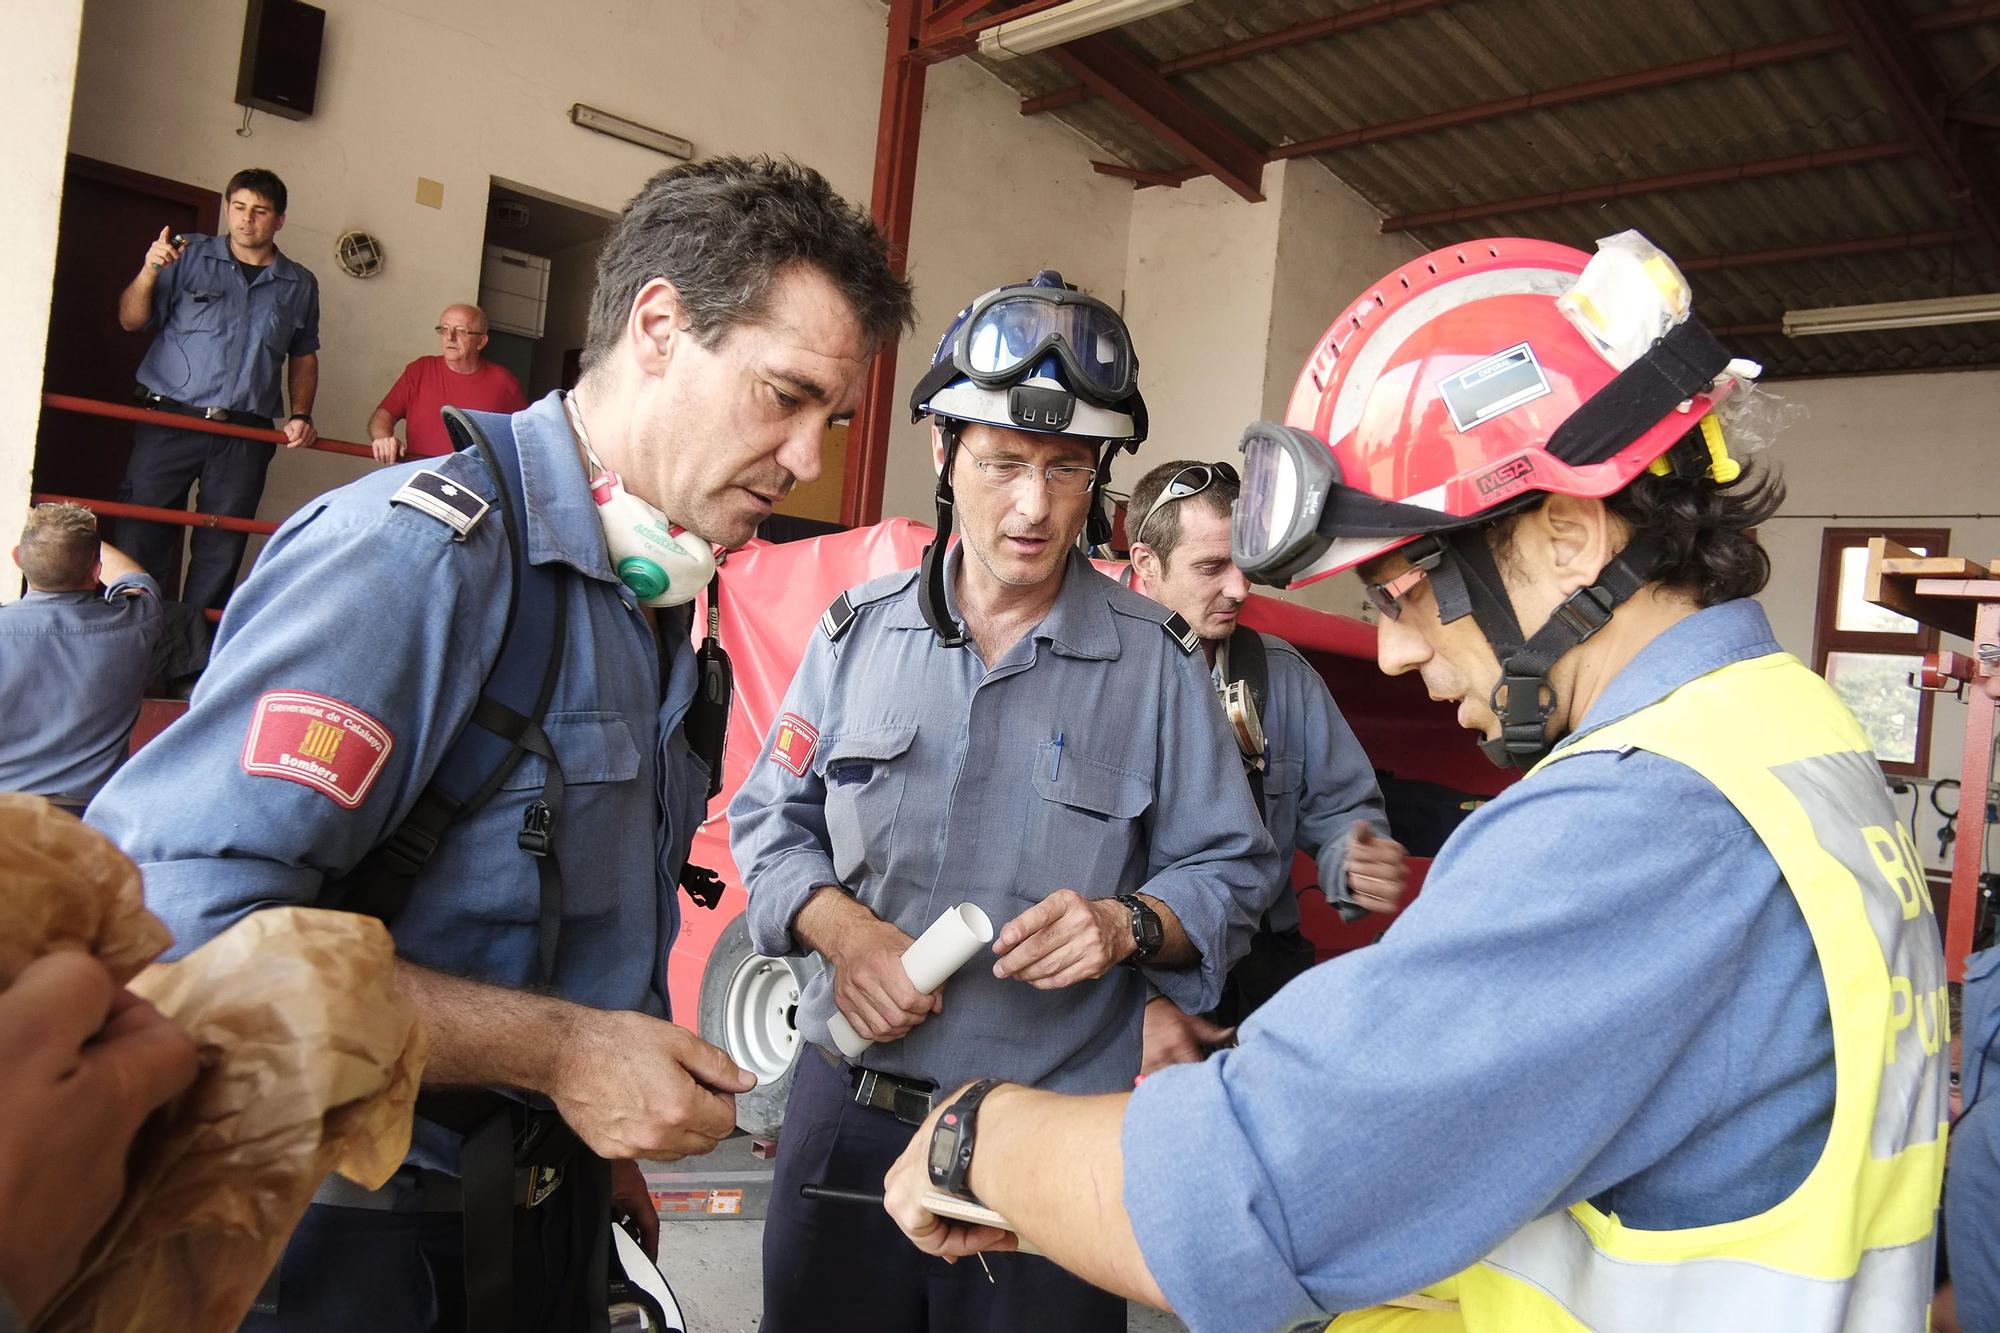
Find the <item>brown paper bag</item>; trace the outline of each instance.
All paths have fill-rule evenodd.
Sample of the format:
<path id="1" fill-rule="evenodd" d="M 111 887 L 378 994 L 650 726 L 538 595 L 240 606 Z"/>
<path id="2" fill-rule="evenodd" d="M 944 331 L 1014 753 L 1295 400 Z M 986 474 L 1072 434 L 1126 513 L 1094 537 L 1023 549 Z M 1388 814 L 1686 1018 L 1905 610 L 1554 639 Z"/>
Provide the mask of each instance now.
<path id="1" fill-rule="evenodd" d="M 155 1117 L 134 1146 L 125 1200 L 89 1249 L 81 1272 L 43 1313 L 35 1328 L 53 1333 L 226 1332 L 237 1328 L 320 1181 L 335 1168 L 369 1188 L 381 1185 L 405 1156 L 426 1043 L 412 1007 L 394 991 L 392 940 L 379 922 L 352 914 L 299 908 L 258 911 L 176 963 L 150 966 L 128 984 L 193 1034 L 203 1066 L 194 1086 Z M 39 801 L 0 795 L 0 985 L 49 948 L 87 947 L 123 978 L 166 945 L 169 934 L 143 907 L 136 868 L 97 833 Z"/>

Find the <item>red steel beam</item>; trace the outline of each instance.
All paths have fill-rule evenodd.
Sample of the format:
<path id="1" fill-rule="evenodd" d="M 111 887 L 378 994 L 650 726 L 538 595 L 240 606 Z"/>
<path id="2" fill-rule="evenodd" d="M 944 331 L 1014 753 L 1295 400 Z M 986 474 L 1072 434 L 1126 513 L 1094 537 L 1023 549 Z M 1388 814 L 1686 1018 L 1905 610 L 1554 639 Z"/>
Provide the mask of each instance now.
<path id="1" fill-rule="evenodd" d="M 1161 77 L 1170 77 L 1349 32 L 1461 0 L 1382 0 L 1375 4 L 1329 18 L 1312 20 L 1192 53 L 1152 66 Z M 1033 115 L 1089 100 L 1093 94 L 1087 86 L 1079 85 L 1022 101 L 1021 114 Z"/>
<path id="2" fill-rule="evenodd" d="M 1417 116 L 1322 136 L 1273 149 L 1272 158 L 1290 157 L 1364 145 L 1515 113 L 1575 103 L 1613 94 L 1661 87 L 1732 72 L 1839 53 L 1848 49 L 1848 37 L 1841 32 L 1735 51 L 1713 56 Z M 1977 0 L 1910 20 L 1912 29 L 1931 34 L 2000 18 L 2000 0 Z"/>
<path id="3" fill-rule="evenodd" d="M 1154 186 L 1177 188 L 1186 181 L 1204 174 L 1199 168 L 1188 167 L 1169 172 L 1156 172 L 1129 167 L 1122 164 L 1092 160 L 1090 166 L 1099 174 L 1130 180 L 1142 186 Z"/>
<path id="4" fill-rule="evenodd" d="M 923 20 L 926 30 L 939 30 L 959 27 L 964 21 L 990 5 L 994 0 L 937 0 L 930 12 Z"/>
<path id="5" fill-rule="evenodd" d="M 890 0 L 888 35 L 871 206 L 872 216 L 888 240 L 890 263 L 899 275 L 906 269 L 927 65 L 920 57 L 922 8 L 919 0 Z M 863 399 L 850 429 L 842 488 L 841 521 L 848 526 L 862 526 L 880 521 L 890 425 L 894 411 L 897 344 L 891 340 L 878 350 L 869 368 Z"/>
<path id="6" fill-rule="evenodd" d="M 1983 670 L 1979 688 L 1968 692 L 1957 831 L 1946 927 L 1947 980 L 1963 982 L 1966 957 L 1972 950 L 1987 832 L 1985 823 L 1986 793 L 1992 780 L 1995 715 L 2000 699 L 1991 670 Z M 1975 645 L 2000 642 L 2000 602 L 1981 600 L 1975 614 Z"/>
<path id="7" fill-rule="evenodd" d="M 257 520 L 46 493 L 36 493 L 31 498 L 35 504 L 58 503 L 80 506 L 102 516 L 141 519 L 180 526 L 208 528 L 262 535 L 274 534 L 278 524 Z"/>
<path id="8" fill-rule="evenodd" d="M 238 425 L 64 394 L 43 393 L 42 404 L 49 409 L 157 425 L 175 429 L 183 429 L 272 443 L 283 444 L 286 438 L 281 431 Z M 322 451 L 360 457 L 373 457 L 370 446 L 321 437 L 315 444 L 305 447 Z"/>
<path id="9" fill-rule="evenodd" d="M 1153 133 L 1250 202 L 1262 202 L 1261 179 L 1266 157 L 1261 150 L 1225 127 L 1166 82 L 1129 46 L 1105 34 L 1079 38 L 1046 53 Z"/>
<path id="10" fill-rule="evenodd" d="M 1904 12 L 1883 0 L 1827 0 L 1827 7 L 1892 114 L 1944 180 L 1963 216 L 1991 250 L 2000 251 L 2000 189 L 1962 155 L 1941 114 L 1949 101 L 1944 84 Z"/>
<path id="11" fill-rule="evenodd" d="M 1915 145 L 1907 140 L 1827 150 L 1537 194 L 1385 218 L 1379 226 L 1382 233 L 1400 232 L 1438 225 L 1707 185 L 1757 179 L 1815 169 L 1854 164 L 1905 156 L 1915 151 Z"/>
<path id="12" fill-rule="evenodd" d="M 1699 272 L 1730 268 L 1786 263 L 1917 248 L 1958 244 L 1970 238 L 1970 232 L 1947 229 L 1857 238 L 1685 259 L 1676 261 L 1683 272 Z"/>
<path id="13" fill-rule="evenodd" d="M 969 53 L 976 48 L 978 34 L 985 30 L 1056 7 L 1067 0 L 1029 0 L 995 14 L 957 24 L 943 22 L 935 15 L 929 20 L 918 14 L 913 57 L 925 63 L 936 63 Z M 984 5 L 972 5 L 964 0 L 955 0 L 951 7 L 952 12 L 975 12 Z"/>

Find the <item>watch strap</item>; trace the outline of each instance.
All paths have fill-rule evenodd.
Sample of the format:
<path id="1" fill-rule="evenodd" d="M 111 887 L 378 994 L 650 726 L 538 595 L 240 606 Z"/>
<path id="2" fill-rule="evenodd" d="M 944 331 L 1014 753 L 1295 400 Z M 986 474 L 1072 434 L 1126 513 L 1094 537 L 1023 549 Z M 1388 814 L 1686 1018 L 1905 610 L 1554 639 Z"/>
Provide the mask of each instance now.
<path id="1" fill-rule="evenodd" d="M 996 1077 L 986 1077 L 972 1083 L 945 1109 L 933 1131 L 932 1151 L 928 1155 L 930 1177 L 933 1185 L 946 1192 L 967 1199 L 974 1198 L 967 1184 L 975 1139 L 976 1116 L 979 1105 L 992 1090 L 1004 1081 Z M 941 1167 L 937 1150 L 939 1138 L 951 1136 L 953 1147 L 947 1161 Z"/>

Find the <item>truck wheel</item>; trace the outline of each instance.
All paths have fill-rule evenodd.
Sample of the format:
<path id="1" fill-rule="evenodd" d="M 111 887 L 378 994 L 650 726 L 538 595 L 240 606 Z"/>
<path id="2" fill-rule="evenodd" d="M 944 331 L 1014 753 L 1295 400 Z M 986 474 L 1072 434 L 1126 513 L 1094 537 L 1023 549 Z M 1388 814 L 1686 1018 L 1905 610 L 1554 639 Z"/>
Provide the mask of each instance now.
<path id="1" fill-rule="evenodd" d="M 757 1087 L 736 1097 L 737 1125 L 752 1137 L 775 1138 L 782 1125 L 796 1061 L 807 1045 L 796 1028 L 796 1014 L 801 992 L 823 965 L 817 957 L 771 958 L 753 952 L 746 918 L 740 914 L 724 929 L 708 959 L 701 982 L 698 1021 L 701 1037 L 725 1050 L 738 1065 L 757 1076 Z"/>

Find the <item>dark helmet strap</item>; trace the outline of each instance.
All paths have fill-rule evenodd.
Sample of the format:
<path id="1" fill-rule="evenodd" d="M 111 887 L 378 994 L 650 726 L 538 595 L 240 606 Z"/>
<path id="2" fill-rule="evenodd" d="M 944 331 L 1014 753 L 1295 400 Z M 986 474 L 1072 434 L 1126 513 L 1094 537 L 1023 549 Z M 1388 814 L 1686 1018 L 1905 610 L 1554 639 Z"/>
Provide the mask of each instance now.
<path id="1" fill-rule="evenodd" d="M 1635 537 L 1601 572 L 1596 582 L 1571 594 L 1527 641 L 1504 651 L 1495 646 L 1502 663 L 1501 677 L 1492 693 L 1491 704 L 1501 723 L 1501 737 L 1479 743 L 1489 759 L 1501 766 L 1530 767 L 1554 749 L 1545 731 L 1557 699 L 1547 674 L 1564 655 L 1593 636 L 1610 620 L 1614 611 L 1644 586 L 1657 559 L 1657 548 L 1645 537 Z"/>
<path id="2" fill-rule="evenodd" d="M 937 523 L 933 540 L 925 549 L 921 563 L 919 597 L 920 608 L 926 621 L 946 648 L 964 646 L 969 640 L 963 626 L 951 617 L 946 596 L 945 577 L 945 560 L 953 525 L 954 495 L 951 478 L 960 429 L 958 421 L 941 417 L 935 419 L 943 444 L 943 457 L 935 495 Z"/>

